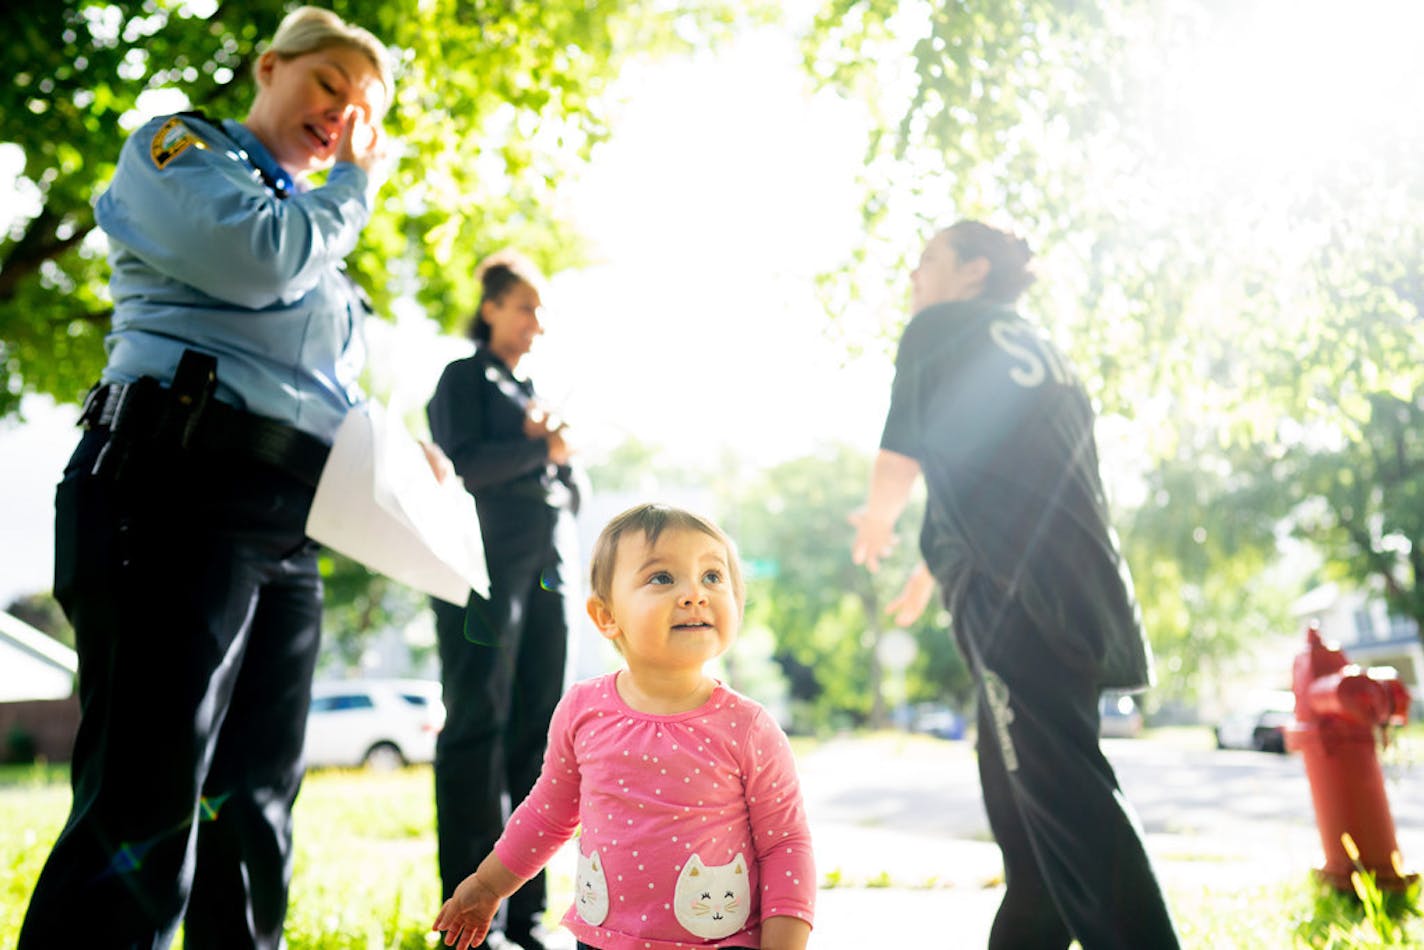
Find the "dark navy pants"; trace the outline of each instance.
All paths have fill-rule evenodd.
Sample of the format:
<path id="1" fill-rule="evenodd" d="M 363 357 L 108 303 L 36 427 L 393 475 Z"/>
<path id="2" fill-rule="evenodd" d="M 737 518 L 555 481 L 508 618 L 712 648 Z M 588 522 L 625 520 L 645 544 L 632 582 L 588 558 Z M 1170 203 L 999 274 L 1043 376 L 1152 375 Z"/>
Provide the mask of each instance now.
<path id="1" fill-rule="evenodd" d="M 1085 950 L 1175 950 L 1179 941 L 1137 825 L 1099 744 L 1099 690 L 1092 677 L 1057 660 L 1041 632 L 1019 603 L 965 598 L 955 630 L 974 671 L 978 693 L 978 761 L 986 812 L 1003 858 L 1007 890 L 992 927 L 989 944 L 991 950 L 1063 950 L 1076 938 Z"/>
<path id="2" fill-rule="evenodd" d="M 490 598 L 473 595 L 467 607 L 434 600 L 446 721 L 438 738 L 434 768 L 437 815 L 438 856 L 443 895 L 447 899 L 462 879 L 474 872 L 501 834 L 508 814 L 532 789 L 542 766 L 549 723 L 563 689 L 572 606 L 565 593 L 578 590 L 576 537 L 572 514 L 534 499 L 516 498 L 497 503 L 480 502 L 480 515 L 491 579 Z M 499 927 L 516 940 L 539 924 L 547 904 L 544 873 L 540 872 L 504 903 Z"/>
<path id="3" fill-rule="evenodd" d="M 72 762 L 73 808 L 37 882 L 19 939 L 22 950 L 68 946 L 85 930 L 103 947 L 167 947 L 182 920 L 187 945 L 197 947 L 279 947 L 291 868 L 291 808 L 302 778 L 301 750 L 319 637 L 321 598 L 315 547 L 302 533 L 313 489 L 263 464 L 197 457 L 176 451 L 135 450 L 118 479 L 90 474 L 108 433 L 103 429 L 84 435 L 57 490 L 55 592 L 76 632 L 82 716 Z"/>

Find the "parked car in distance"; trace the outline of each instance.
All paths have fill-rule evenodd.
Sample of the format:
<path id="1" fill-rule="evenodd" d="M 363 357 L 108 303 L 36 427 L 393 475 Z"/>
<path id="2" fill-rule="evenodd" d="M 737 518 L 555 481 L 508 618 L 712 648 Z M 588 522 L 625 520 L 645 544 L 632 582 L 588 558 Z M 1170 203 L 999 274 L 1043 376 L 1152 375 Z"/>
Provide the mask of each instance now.
<path id="1" fill-rule="evenodd" d="M 367 767 L 384 772 L 412 763 L 433 762 L 436 737 L 444 722 L 445 712 L 439 682 L 413 679 L 359 679 L 314 682 L 305 738 L 305 757 L 308 766 Z"/>
<path id="2" fill-rule="evenodd" d="M 1108 692 L 1103 694 L 1100 700 L 1100 736 L 1112 738 L 1133 738 L 1139 735 L 1144 727 L 1144 718 L 1132 695 Z"/>
<path id="3" fill-rule="evenodd" d="M 965 738 L 966 724 L 964 717 L 949 707 L 936 703 L 920 703 L 914 707 L 910 714 L 909 725 L 910 731 L 949 740 L 960 740 Z"/>
<path id="4" fill-rule="evenodd" d="M 1221 719 L 1214 729 L 1217 749 L 1246 749 L 1279 753 L 1286 753 L 1285 730 L 1294 719 L 1295 697 L 1290 690 L 1263 690 L 1251 694 Z"/>

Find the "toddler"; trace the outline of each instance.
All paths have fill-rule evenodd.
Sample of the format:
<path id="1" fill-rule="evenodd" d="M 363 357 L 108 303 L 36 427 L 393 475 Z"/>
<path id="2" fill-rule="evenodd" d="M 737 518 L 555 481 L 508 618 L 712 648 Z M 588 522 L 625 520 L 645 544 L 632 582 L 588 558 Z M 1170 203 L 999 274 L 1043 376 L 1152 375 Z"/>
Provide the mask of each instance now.
<path id="1" fill-rule="evenodd" d="M 642 505 L 626 511 L 607 524 L 594 547 L 588 612 L 599 630 L 623 654 L 625 670 L 578 683 L 563 697 L 553 716 L 542 774 L 491 852 L 442 907 L 432 929 L 445 932 L 445 944 L 468 949 L 482 941 L 500 902 L 540 869 L 581 826 L 575 900 L 563 920 L 585 950 L 687 950 L 691 948 L 801 950 L 810 933 L 816 882 L 809 833 L 790 748 L 782 731 L 762 707 L 707 675 L 703 666 L 727 650 L 737 636 L 744 604 L 743 580 L 733 543 L 716 525 L 687 511 L 659 505 Z"/>

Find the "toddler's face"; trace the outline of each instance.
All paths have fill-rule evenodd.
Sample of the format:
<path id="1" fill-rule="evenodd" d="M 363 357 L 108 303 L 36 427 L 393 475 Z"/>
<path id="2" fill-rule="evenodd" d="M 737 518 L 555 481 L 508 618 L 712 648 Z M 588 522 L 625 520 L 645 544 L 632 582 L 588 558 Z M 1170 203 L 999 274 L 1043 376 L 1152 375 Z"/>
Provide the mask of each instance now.
<path id="1" fill-rule="evenodd" d="M 616 641 L 629 664 L 669 671 L 697 669 L 726 650 L 736 638 L 740 622 L 740 611 L 730 575 L 729 554 L 720 540 L 696 530 L 668 528 L 651 546 L 641 531 L 621 538 L 617 549 L 608 601 L 590 600 L 590 614 L 605 636 Z"/>

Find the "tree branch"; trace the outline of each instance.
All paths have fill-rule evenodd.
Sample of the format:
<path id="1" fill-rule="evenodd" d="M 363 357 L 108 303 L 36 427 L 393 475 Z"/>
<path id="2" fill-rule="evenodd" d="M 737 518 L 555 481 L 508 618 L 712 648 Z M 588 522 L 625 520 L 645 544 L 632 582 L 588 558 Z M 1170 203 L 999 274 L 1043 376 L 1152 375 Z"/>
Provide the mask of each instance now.
<path id="1" fill-rule="evenodd" d="M 9 252 L 0 264 L 0 301 L 13 299 L 24 279 L 37 271 L 44 262 L 55 259 L 82 242 L 95 226 L 92 220 L 82 225 L 76 225 L 74 233 L 63 240 L 54 236 L 63 219 L 48 209 L 42 209 L 39 215 L 30 221 L 23 236 L 13 244 Z"/>
<path id="2" fill-rule="evenodd" d="M 1365 531 L 1352 524 L 1342 524 L 1341 526 L 1349 537 L 1361 550 L 1365 560 L 1384 581 L 1387 597 L 1396 598 L 1403 597 L 1407 592 L 1395 575 L 1393 560 L 1384 553 L 1375 549 L 1371 539 Z"/>

